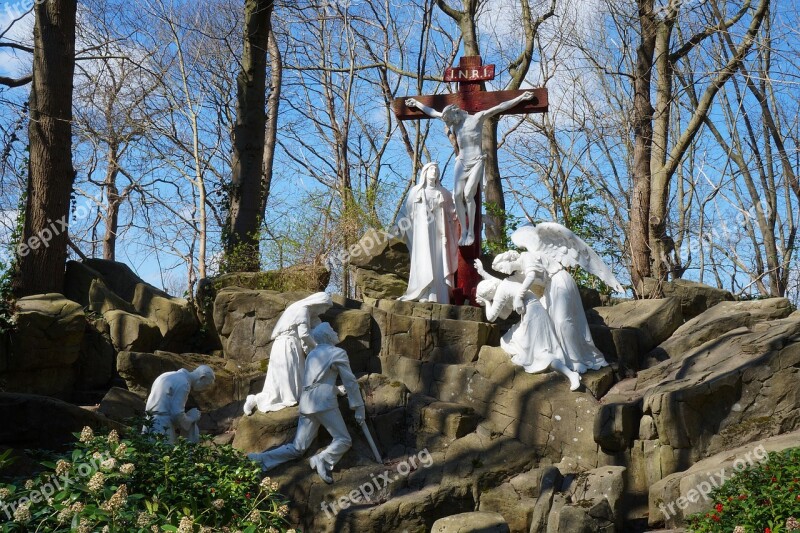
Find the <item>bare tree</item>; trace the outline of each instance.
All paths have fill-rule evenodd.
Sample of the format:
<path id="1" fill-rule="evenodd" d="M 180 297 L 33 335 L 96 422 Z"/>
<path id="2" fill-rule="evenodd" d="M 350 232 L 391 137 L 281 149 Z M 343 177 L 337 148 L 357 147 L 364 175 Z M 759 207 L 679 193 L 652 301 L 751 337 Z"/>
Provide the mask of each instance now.
<path id="1" fill-rule="evenodd" d="M 63 291 L 64 269 L 67 252 L 70 199 L 74 177 L 72 162 L 72 108 L 73 76 L 75 61 L 75 27 L 77 4 L 76 0 L 54 0 L 34 5 L 35 20 L 29 130 L 30 157 L 24 227 L 18 262 L 19 273 L 14 292 L 20 296 L 39 293 Z"/>
<path id="2" fill-rule="evenodd" d="M 229 194 L 229 224 L 225 237 L 226 262 L 231 270 L 258 271 L 260 267 L 259 240 L 259 229 L 263 216 L 262 208 L 265 196 L 263 174 L 264 166 L 266 66 L 266 60 L 273 4 L 273 0 L 246 0 L 244 8 L 244 45 L 242 53 L 241 70 L 237 80 L 237 92 L 236 121 L 233 131 L 232 179 Z"/>

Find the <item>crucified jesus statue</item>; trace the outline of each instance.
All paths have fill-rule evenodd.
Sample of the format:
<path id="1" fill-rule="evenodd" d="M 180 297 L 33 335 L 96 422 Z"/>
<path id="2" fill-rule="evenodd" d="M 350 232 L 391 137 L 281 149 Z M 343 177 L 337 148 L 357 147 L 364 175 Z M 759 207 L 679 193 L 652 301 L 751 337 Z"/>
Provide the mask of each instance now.
<path id="1" fill-rule="evenodd" d="M 406 100 L 404 104 L 410 108 L 417 108 L 430 117 L 442 119 L 449 131 L 455 135 L 458 148 L 454 172 L 454 197 L 457 217 L 461 227 L 459 246 L 470 246 L 474 241 L 474 224 L 476 211 L 475 198 L 479 184 L 485 185 L 485 155 L 482 149 L 482 136 L 483 126 L 486 119 L 510 109 L 523 101 L 535 98 L 534 92 L 527 91 L 516 98 L 509 100 L 489 109 L 470 114 L 463 110 L 455 104 L 448 105 L 440 112 L 412 98 Z"/>

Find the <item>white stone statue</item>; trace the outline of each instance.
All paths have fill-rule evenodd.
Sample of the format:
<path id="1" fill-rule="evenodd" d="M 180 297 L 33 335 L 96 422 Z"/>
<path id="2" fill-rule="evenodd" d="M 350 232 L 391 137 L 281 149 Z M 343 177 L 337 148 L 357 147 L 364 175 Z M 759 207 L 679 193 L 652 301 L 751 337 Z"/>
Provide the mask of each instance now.
<path id="1" fill-rule="evenodd" d="M 485 120 L 515 106 L 523 101 L 534 99 L 535 93 L 527 91 L 518 97 L 486 110 L 471 115 L 454 104 L 448 105 L 440 112 L 423 104 L 416 99 L 410 98 L 405 101 L 406 107 L 419 109 L 429 116 L 442 119 L 451 134 L 455 135 L 459 151 L 455 161 L 454 178 L 454 196 L 457 216 L 461 229 L 460 246 L 468 246 L 474 242 L 474 223 L 476 212 L 475 197 L 479 184 L 485 185 L 485 156 L 482 149 L 482 133 Z"/>
<path id="2" fill-rule="evenodd" d="M 297 404 L 301 394 L 305 357 L 316 345 L 311 335 L 312 328 L 320 324 L 320 315 L 332 306 L 331 296 L 324 292 L 319 292 L 289 305 L 276 323 L 271 336 L 273 340 L 265 382 L 262 392 L 247 397 L 244 406 L 244 414 L 251 415 L 257 407 L 260 412 L 276 411 Z"/>
<path id="3" fill-rule="evenodd" d="M 571 391 L 580 388 L 580 375 L 569 368 L 566 363 L 566 358 L 549 315 L 533 292 L 527 290 L 523 297 L 525 311 L 519 323 L 514 324 L 501 338 L 501 348 L 510 355 L 513 363 L 522 366 L 527 373 L 538 373 L 550 368 L 568 377 Z M 475 264 L 476 269 L 483 279 L 478 285 L 476 291 L 476 300 L 478 304 L 486 307 L 487 319 L 493 323 L 497 318 L 506 319 L 512 314 L 514 301 L 522 286 L 521 281 L 513 276 L 502 280 L 492 276 L 485 271 L 480 261 L 476 259 Z M 519 253 L 511 251 L 498 256 L 493 266 L 498 266 L 503 263 L 519 261 Z"/>
<path id="4" fill-rule="evenodd" d="M 418 184 L 412 188 L 406 200 L 401 215 L 410 221 L 410 225 L 403 235 L 410 252 L 411 260 L 409 281 L 407 291 L 399 300 L 427 302 L 449 303 L 454 281 L 454 275 L 457 270 L 457 234 L 455 210 L 452 195 L 441 185 L 438 163 L 432 162 L 423 166 L 420 172 Z"/>
<path id="5" fill-rule="evenodd" d="M 552 321 L 567 358 L 567 362 L 573 370 L 582 373 L 589 369 L 598 369 L 608 365 L 603 355 L 594 345 L 586 318 L 577 284 L 566 267 L 578 266 L 599 278 L 615 291 L 623 292 L 623 288 L 605 263 L 584 241 L 563 225 L 553 222 L 518 228 L 510 238 L 515 245 L 528 251 L 521 254 L 521 264 L 518 271 L 525 275 L 515 300 L 514 307 L 521 314 L 525 312 L 525 292 L 538 279 L 544 287 L 544 305 Z"/>
<path id="6" fill-rule="evenodd" d="M 189 442 L 199 442 L 199 431 L 198 424 L 201 414 L 199 410 L 195 408 L 185 411 L 185 406 L 191 391 L 205 391 L 213 386 L 215 379 L 214 371 L 208 365 L 201 365 L 191 372 L 185 369 L 164 373 L 157 377 L 152 386 L 145 407 L 148 416 L 153 422 L 148 432 L 166 435 L 168 443 L 174 443 L 178 436 L 184 436 Z"/>
<path id="7" fill-rule="evenodd" d="M 333 483 L 331 472 L 334 466 L 351 446 L 352 441 L 338 406 L 337 378 L 341 378 L 351 409 L 355 410 L 355 420 L 360 424 L 365 420 L 365 409 L 359 386 L 349 364 L 348 356 L 344 350 L 335 346 L 339 341 L 337 335 L 328 323 L 323 322 L 313 329 L 312 336 L 318 345 L 307 355 L 303 380 L 303 391 L 300 398 L 298 427 L 293 442 L 262 453 L 254 453 L 247 455 L 250 459 L 261 463 L 264 471 L 269 470 L 280 464 L 301 457 L 313 442 L 321 425 L 325 428 L 333 439 L 329 445 L 310 458 L 310 465 L 326 483 Z"/>

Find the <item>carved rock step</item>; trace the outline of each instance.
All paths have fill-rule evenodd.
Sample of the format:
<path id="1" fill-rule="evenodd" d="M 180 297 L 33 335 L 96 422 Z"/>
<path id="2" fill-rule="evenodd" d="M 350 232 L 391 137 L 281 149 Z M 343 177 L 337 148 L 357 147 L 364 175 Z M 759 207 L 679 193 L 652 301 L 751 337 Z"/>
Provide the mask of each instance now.
<path id="1" fill-rule="evenodd" d="M 509 533 L 509 526 L 499 513 L 491 512 L 479 511 L 475 512 L 462 513 L 437 520 L 433 525 L 431 533 Z"/>

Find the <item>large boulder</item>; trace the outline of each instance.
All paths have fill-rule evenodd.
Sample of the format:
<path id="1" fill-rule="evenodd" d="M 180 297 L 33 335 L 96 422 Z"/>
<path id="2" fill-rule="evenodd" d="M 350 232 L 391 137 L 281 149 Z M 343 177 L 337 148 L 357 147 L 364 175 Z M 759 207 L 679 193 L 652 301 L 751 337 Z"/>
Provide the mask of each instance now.
<path id="1" fill-rule="evenodd" d="M 0 428 L 0 441 L 5 445 L 20 449 L 45 449 L 56 450 L 76 440 L 73 433 L 80 432 L 85 425 L 94 429 L 107 428 L 122 430 L 122 426 L 101 415 L 54 398 L 29 394 L 11 393 L 0 392 L 0 419 L 4 420 Z"/>
<path id="2" fill-rule="evenodd" d="M 112 261 L 97 259 L 87 259 L 82 262 L 69 261 L 66 268 L 65 289 L 72 299 L 80 303 L 90 311 L 101 314 L 109 324 L 114 323 L 112 336 L 116 350 L 151 351 L 155 349 L 184 349 L 195 342 L 200 326 L 193 305 L 185 299 L 173 297 L 142 280 L 126 265 Z"/>
<path id="3" fill-rule="evenodd" d="M 371 270 L 355 268 L 355 282 L 361 293 L 364 298 L 378 299 L 389 298 L 398 298 L 404 295 L 407 289 L 408 281 L 392 273 L 382 273 Z"/>
<path id="4" fill-rule="evenodd" d="M 141 418 L 145 416 L 145 398 L 131 391 L 117 387 L 112 387 L 106 394 L 100 402 L 98 411 L 109 419 L 124 423 L 128 423 L 132 419 L 137 418 Z"/>
<path id="5" fill-rule="evenodd" d="M 792 306 L 787 298 L 770 298 L 761 300 L 745 301 L 724 301 L 683 324 L 665 341 L 648 354 L 646 363 L 651 365 L 668 358 L 678 357 L 707 342 L 721 337 L 725 334 L 738 328 L 752 328 L 756 323 L 785 318 L 792 312 Z"/>
<path id="6" fill-rule="evenodd" d="M 197 290 L 197 297 L 199 317 L 203 324 L 209 342 L 213 343 L 215 348 L 221 348 L 222 341 L 218 332 L 214 312 L 216 298 L 221 291 L 227 288 L 249 289 L 253 291 L 266 290 L 280 292 L 297 292 L 310 293 L 324 291 L 330 283 L 330 271 L 322 265 L 295 265 L 278 270 L 261 272 L 232 272 L 213 277 L 200 280 Z"/>
<path id="7" fill-rule="evenodd" d="M 216 292 L 228 287 L 236 287 L 254 290 L 270 290 L 280 292 L 317 292 L 326 290 L 330 280 L 330 271 L 323 266 L 307 265 L 302 264 L 271 271 L 251 272 L 235 272 L 223 274 L 206 280 L 206 284 L 210 284 Z"/>
<path id="8" fill-rule="evenodd" d="M 679 300 L 683 316 L 687 320 L 695 317 L 721 302 L 734 300 L 733 294 L 729 291 L 688 280 L 676 279 L 672 281 L 665 282 L 660 285 L 664 297 L 673 297 Z M 645 278 L 644 283 L 645 294 L 654 294 L 659 286 L 658 280 L 651 278 Z"/>
<path id="9" fill-rule="evenodd" d="M 796 386 L 800 375 L 800 317 L 789 317 L 784 319 L 757 323 L 750 328 L 740 327 L 640 372 L 635 379 L 623 381 L 614 386 L 608 396 L 615 402 L 637 405 L 631 418 L 620 418 L 621 423 L 604 427 L 620 427 L 624 439 L 628 440 L 638 426 L 638 438 L 633 441 L 628 461 L 628 477 L 630 489 L 637 493 L 646 493 L 650 486 L 673 473 L 684 470 L 703 458 L 739 446 L 800 428 L 800 392 Z"/>
<path id="10" fill-rule="evenodd" d="M 116 351 L 111 337 L 109 324 L 101 317 L 91 317 L 87 318 L 86 327 L 77 364 L 77 375 L 76 390 L 88 391 L 105 389 L 114 377 L 116 362 Z"/>
<path id="11" fill-rule="evenodd" d="M 351 247 L 349 257 L 350 265 L 360 268 L 377 272 L 395 274 L 407 281 L 410 271 L 410 256 L 407 247 L 403 241 L 382 230 L 369 229 L 356 245 Z"/>
<path id="12" fill-rule="evenodd" d="M 272 343 L 271 334 L 278 319 L 288 305 L 308 295 L 308 293 L 280 293 L 273 291 L 252 290 L 235 287 L 227 287 L 218 292 L 214 301 L 213 314 L 215 328 L 221 341 L 223 352 L 226 358 L 248 363 L 268 359 Z"/>
<path id="13" fill-rule="evenodd" d="M 172 297 L 166 293 L 144 283 L 140 283 L 135 286 L 132 304 L 137 313 L 146 318 L 157 325 L 162 337 L 159 347 L 165 350 L 176 350 L 185 349 L 187 340 L 191 338 L 199 329 L 199 324 L 192 305 L 185 299 Z"/>
<path id="14" fill-rule="evenodd" d="M 555 467 L 538 467 L 513 476 L 509 480 L 495 488 L 483 491 L 480 495 L 479 506 L 479 511 L 492 511 L 500 514 L 507 523 L 511 533 L 528 533 L 531 529 L 534 513 L 538 503 L 541 508 L 547 499 L 548 489 L 552 488 L 549 479 L 554 473 L 558 478 L 560 487 L 561 476 Z M 547 513 L 542 516 L 546 516 L 553 498 L 549 498 Z"/>
<path id="15" fill-rule="evenodd" d="M 299 410 L 298 406 L 294 406 L 275 411 L 264 413 L 257 410 L 250 416 L 244 416 L 238 420 L 235 430 L 235 435 L 232 445 L 237 449 L 245 453 L 260 452 L 291 441 L 295 434 L 298 422 Z"/>
<path id="16" fill-rule="evenodd" d="M 16 303 L 17 308 L 15 316 L 16 328 L 10 333 L 8 350 L 0 350 L 4 360 L 0 367 L 5 369 L 1 376 L 5 391 L 26 392 L 66 397 L 73 391 L 76 373 L 73 365 L 79 358 L 86 325 L 86 317 L 80 304 L 69 300 L 60 294 L 51 293 L 20 298 Z"/>
<path id="17" fill-rule="evenodd" d="M 153 351 L 161 344 L 162 338 L 161 332 L 157 324 L 148 319 L 137 314 L 130 313 L 120 310 L 112 310 L 105 313 L 103 317 L 107 323 L 109 332 L 114 348 L 118 351 Z"/>
<path id="18" fill-rule="evenodd" d="M 410 269 L 410 257 L 407 247 L 404 242 L 381 230 L 369 229 L 356 245 L 352 246 L 349 251 L 349 257 L 350 265 L 355 267 L 356 279 L 356 284 L 364 297 L 376 299 L 387 298 L 396 298 L 403 295 L 406 291 Z"/>
<path id="19" fill-rule="evenodd" d="M 645 353 L 666 340 L 682 325 L 684 320 L 681 310 L 680 302 L 676 298 L 650 299 L 626 301 L 609 307 L 594 308 L 586 313 L 590 324 L 604 325 L 616 329 L 627 328 L 637 331 L 639 353 Z"/>
<path id="20" fill-rule="evenodd" d="M 90 269 L 100 274 L 106 285 L 117 295 L 128 302 L 132 301 L 137 283 L 143 283 L 142 279 L 134 273 L 132 269 L 126 264 L 104 259 L 90 258 L 84 260 L 83 264 Z"/>
<path id="21" fill-rule="evenodd" d="M 620 530 L 622 522 L 621 501 L 624 496 L 625 484 L 623 474 L 626 468 L 617 466 L 607 466 L 565 477 L 561 487 L 551 498 L 549 493 L 543 503 L 551 503 L 545 524 L 541 522 L 541 509 L 530 531 L 545 531 L 549 533 L 572 532 L 580 533 L 603 532 L 611 532 Z"/>

